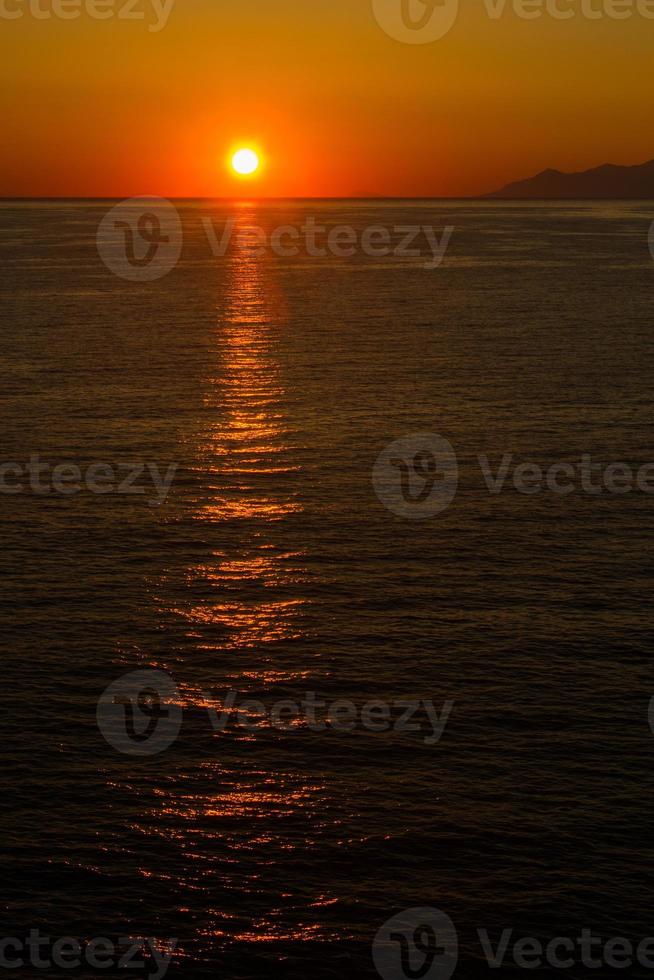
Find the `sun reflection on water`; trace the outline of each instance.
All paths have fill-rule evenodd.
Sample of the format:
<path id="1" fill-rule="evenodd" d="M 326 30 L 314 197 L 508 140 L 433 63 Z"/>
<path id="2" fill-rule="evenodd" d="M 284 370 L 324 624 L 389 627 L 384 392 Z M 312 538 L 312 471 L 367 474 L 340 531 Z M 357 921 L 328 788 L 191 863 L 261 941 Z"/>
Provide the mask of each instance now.
<path id="1" fill-rule="evenodd" d="M 189 564 L 166 612 L 182 623 L 187 646 L 175 674 L 183 703 L 196 716 L 223 709 L 226 688 L 264 699 L 282 686 L 311 684 L 306 650 L 296 669 L 285 643 L 305 642 L 309 584 L 305 550 L 288 544 L 288 525 L 302 513 L 297 444 L 279 352 L 286 317 L 283 299 L 274 282 L 274 271 L 242 237 L 258 216 L 253 206 L 239 209 L 221 311 L 213 335 L 212 363 L 206 378 L 206 424 L 195 445 L 194 487 L 186 518 L 192 524 L 199 559 Z M 141 829 L 176 848 L 181 914 L 193 894 L 201 910 L 194 929 L 195 941 L 264 943 L 274 939 L 310 940 L 322 933 L 318 904 L 312 915 L 313 896 L 291 896 L 282 860 L 288 854 L 294 862 L 319 842 L 312 835 L 328 821 L 323 782 L 289 763 L 288 739 L 302 739 L 302 732 L 278 732 L 265 722 L 252 729 L 203 730 L 199 759 L 184 761 L 154 793 Z M 219 757 L 205 757 L 213 748 Z"/>
<path id="2" fill-rule="evenodd" d="M 302 637 L 300 614 L 306 599 L 296 595 L 273 596 L 305 581 L 302 554 L 282 550 L 265 534 L 271 525 L 303 511 L 296 485 L 300 468 L 293 456 L 295 441 L 286 406 L 287 396 L 276 351 L 285 321 L 285 304 L 267 265 L 247 237 L 256 223 L 257 209 L 247 205 L 238 209 L 222 316 L 215 330 L 216 374 L 208 378 L 205 406 L 215 416 L 201 443 L 199 465 L 207 480 L 207 495 L 197 508 L 194 520 L 235 528 L 242 522 L 245 528 L 238 550 L 213 553 L 212 559 L 190 569 L 188 576 L 217 597 L 176 611 L 187 619 L 189 627 L 214 627 L 217 631 L 217 647 L 239 649 Z M 204 636 L 202 647 L 211 647 L 213 641 Z"/>

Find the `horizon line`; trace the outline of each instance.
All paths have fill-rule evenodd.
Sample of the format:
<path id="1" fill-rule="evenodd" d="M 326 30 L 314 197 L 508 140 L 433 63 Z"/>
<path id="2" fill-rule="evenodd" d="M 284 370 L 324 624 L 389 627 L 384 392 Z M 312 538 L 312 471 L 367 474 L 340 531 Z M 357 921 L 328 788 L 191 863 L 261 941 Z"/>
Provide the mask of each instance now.
<path id="1" fill-rule="evenodd" d="M 468 200 L 477 199 L 486 195 L 344 195 L 303 195 L 286 196 L 282 195 L 258 196 L 237 195 L 233 196 L 214 196 L 164 195 L 141 193 L 126 195 L 12 195 L 0 196 L 0 201 L 27 200 L 124 200 L 143 197 L 159 197 L 171 200 L 203 201 L 208 200 L 235 202 L 250 201 L 335 200 Z"/>
<path id="2" fill-rule="evenodd" d="M 458 196 L 398 196 L 394 195 L 354 196 L 282 196 L 252 197 L 238 196 L 234 197 L 214 196 L 170 196 L 146 194 L 99 196 L 33 195 L 25 196 L 0 196 L 0 203 L 40 201 L 82 201 L 101 202 L 131 200 L 139 198 L 159 198 L 171 201 L 245 203 L 324 201 L 483 201 L 487 202 L 500 201 L 517 203 L 529 201 L 537 202 L 624 201 L 650 201 L 654 198 L 638 196 L 631 197 L 583 196 L 572 197 L 508 196 L 493 193 L 489 194 Z"/>

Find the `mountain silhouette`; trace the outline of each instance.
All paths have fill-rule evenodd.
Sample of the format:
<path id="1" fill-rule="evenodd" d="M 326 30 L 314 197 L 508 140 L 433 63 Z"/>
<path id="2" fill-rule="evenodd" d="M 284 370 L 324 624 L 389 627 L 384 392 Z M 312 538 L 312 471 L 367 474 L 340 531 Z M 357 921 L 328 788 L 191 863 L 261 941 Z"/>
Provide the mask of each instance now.
<path id="1" fill-rule="evenodd" d="M 524 198 L 543 199 L 654 199 L 654 159 L 641 165 L 631 166 L 620 166 L 607 164 L 581 172 L 567 173 L 552 169 L 548 169 L 530 178 L 510 183 L 500 190 L 484 195 L 487 198 L 512 199 Z"/>

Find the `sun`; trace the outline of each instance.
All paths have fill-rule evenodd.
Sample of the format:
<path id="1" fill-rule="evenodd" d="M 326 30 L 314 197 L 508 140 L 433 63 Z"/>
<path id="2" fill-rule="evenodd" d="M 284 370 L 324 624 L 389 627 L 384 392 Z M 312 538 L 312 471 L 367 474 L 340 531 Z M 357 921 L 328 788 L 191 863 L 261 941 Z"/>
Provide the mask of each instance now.
<path id="1" fill-rule="evenodd" d="M 255 174 L 259 168 L 260 162 L 258 154 L 252 148 L 241 148 L 234 153 L 231 160 L 231 166 L 235 173 L 241 176 L 251 176 Z"/>

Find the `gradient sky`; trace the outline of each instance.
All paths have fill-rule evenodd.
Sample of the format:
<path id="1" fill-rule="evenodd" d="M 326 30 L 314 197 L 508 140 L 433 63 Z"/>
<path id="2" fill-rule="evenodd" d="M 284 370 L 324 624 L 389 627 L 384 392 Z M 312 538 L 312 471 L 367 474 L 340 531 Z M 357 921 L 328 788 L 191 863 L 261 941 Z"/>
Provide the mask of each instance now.
<path id="1" fill-rule="evenodd" d="M 247 192 L 267 196 L 464 195 L 482 193 L 550 166 L 566 170 L 583 169 L 604 162 L 639 163 L 654 157 L 651 120 L 654 20 L 630 19 L 521 20 L 509 11 L 499 20 L 489 19 L 480 0 L 462 0 L 458 19 L 447 37 L 424 46 L 402 44 L 386 35 L 376 23 L 369 0 L 177 0 L 164 30 L 149 33 L 145 22 L 118 20 L 38 20 L 31 15 L 0 21 L 1 125 L 0 196 L 230 196 L 244 191 L 225 168 L 225 155 L 234 144 L 257 144 L 264 153 L 266 168 Z M 152 22 L 151 0 L 137 0 Z M 22 0 L 3 0 L 9 9 Z"/>

